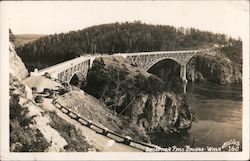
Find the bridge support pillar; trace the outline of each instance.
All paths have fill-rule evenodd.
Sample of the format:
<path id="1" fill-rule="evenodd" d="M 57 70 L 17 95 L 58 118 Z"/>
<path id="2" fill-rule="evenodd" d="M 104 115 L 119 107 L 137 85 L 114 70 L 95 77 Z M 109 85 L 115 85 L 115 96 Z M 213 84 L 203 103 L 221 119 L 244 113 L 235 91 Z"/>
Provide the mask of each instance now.
<path id="1" fill-rule="evenodd" d="M 89 68 L 92 68 L 93 63 L 95 59 L 95 57 L 91 57 L 90 60 Z"/>
<path id="2" fill-rule="evenodd" d="M 186 94 L 186 90 L 187 82 L 188 82 L 186 78 L 186 65 L 181 65 L 180 72 L 180 77 L 183 83 L 183 93 Z"/>

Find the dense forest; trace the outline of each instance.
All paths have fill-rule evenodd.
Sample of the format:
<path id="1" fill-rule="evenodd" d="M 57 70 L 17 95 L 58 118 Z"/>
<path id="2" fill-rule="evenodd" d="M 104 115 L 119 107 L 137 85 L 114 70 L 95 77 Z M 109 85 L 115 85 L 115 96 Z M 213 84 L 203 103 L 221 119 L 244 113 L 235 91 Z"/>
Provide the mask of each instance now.
<path id="1" fill-rule="evenodd" d="M 76 31 L 71 31 L 67 33 L 56 34 L 43 37 L 30 43 L 24 45 L 17 48 L 17 51 L 27 66 L 29 70 L 33 70 L 35 67 L 40 68 L 59 63 L 60 62 L 77 57 L 83 54 L 92 54 L 94 53 L 107 54 L 123 52 L 159 51 L 164 50 L 172 50 L 195 49 L 207 47 L 211 46 L 215 44 L 228 46 L 223 49 L 227 54 L 228 57 L 238 64 L 242 62 L 241 49 L 242 43 L 240 39 L 238 40 L 234 39 L 223 34 L 218 34 L 206 31 L 202 31 L 194 28 L 177 28 L 172 26 L 162 25 L 150 25 L 136 21 L 131 23 L 127 22 L 123 23 L 116 23 L 99 25 Z"/>

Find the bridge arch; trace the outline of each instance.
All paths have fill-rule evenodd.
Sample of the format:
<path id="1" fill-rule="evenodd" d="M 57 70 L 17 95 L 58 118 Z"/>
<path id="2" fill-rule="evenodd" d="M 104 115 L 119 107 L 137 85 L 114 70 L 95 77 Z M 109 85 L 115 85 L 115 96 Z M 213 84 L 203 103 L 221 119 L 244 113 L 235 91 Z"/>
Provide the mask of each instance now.
<path id="1" fill-rule="evenodd" d="M 147 71 L 155 65 L 160 62 L 164 60 L 171 60 L 175 62 L 180 65 L 184 64 L 179 60 L 174 58 L 169 57 L 167 58 L 162 57 L 164 58 L 160 58 L 155 60 L 151 62 L 147 65 L 146 70 Z"/>
<path id="2" fill-rule="evenodd" d="M 176 79 L 178 76 L 183 83 L 183 90 L 185 94 L 186 92 L 187 81 L 186 74 L 186 67 L 187 63 L 191 58 L 187 61 L 184 61 L 184 62 L 179 59 L 175 59 L 174 57 L 161 57 L 163 58 L 159 58 L 152 61 L 146 66 L 146 71 L 148 71 L 154 67 L 156 65 L 161 62 L 165 60 L 174 62 L 177 66 L 171 67 L 169 67 L 169 70 L 165 70 L 163 75 L 160 71 L 157 75 L 163 79 L 168 79 L 168 76 L 175 76 Z M 166 75 L 167 72 L 167 77 Z M 169 88 L 171 88 L 170 86 Z"/>
<path id="3" fill-rule="evenodd" d="M 84 81 L 85 80 L 85 76 L 84 73 L 80 72 L 81 71 L 77 71 L 73 73 L 72 74 L 69 78 L 68 81 L 68 83 L 73 85 L 77 86 L 81 85 L 79 83 Z"/>
<path id="4" fill-rule="evenodd" d="M 179 81 L 181 82 L 180 74 L 181 66 L 180 64 L 172 59 L 162 59 L 148 69 L 147 72 L 155 75 L 159 77 L 165 82 L 173 82 L 177 83 L 177 81 Z M 169 88 L 170 90 L 170 85 Z"/>

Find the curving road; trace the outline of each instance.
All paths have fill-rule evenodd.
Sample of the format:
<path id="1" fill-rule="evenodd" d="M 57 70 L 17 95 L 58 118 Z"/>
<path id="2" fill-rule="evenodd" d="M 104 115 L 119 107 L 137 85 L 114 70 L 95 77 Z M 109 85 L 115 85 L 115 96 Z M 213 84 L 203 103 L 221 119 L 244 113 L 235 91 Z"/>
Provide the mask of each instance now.
<path id="1" fill-rule="evenodd" d="M 85 136 L 87 141 L 98 151 L 103 152 L 142 152 L 142 150 L 120 143 L 118 143 L 111 139 L 107 137 L 97 133 L 91 129 L 85 126 L 84 126 L 75 120 L 70 118 L 69 116 L 65 114 L 54 106 L 51 99 L 48 99 L 44 98 L 44 107 L 48 110 L 52 111 L 56 111 L 57 115 L 68 122 L 73 125 L 75 125 L 76 128 L 81 130 L 83 135 Z"/>

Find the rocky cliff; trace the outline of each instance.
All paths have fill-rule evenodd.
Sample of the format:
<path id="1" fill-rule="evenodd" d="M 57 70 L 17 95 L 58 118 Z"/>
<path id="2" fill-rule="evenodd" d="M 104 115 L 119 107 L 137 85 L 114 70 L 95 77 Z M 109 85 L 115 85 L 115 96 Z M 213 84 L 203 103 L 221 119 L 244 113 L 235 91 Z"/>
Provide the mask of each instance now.
<path id="1" fill-rule="evenodd" d="M 151 94 L 141 96 L 131 105 L 131 109 L 126 112 L 129 112 L 131 117 L 131 123 L 135 123 L 144 128 L 149 132 L 161 130 L 167 133 L 177 132 L 181 132 L 186 129 L 190 128 L 192 122 L 192 118 L 190 110 L 183 97 L 180 96 L 173 93 L 167 92 L 162 92 L 155 95 L 149 95 Z"/>
<path id="2" fill-rule="evenodd" d="M 87 85 L 82 88 L 87 92 L 104 102 L 109 109 L 118 116 L 123 117 L 127 117 L 129 124 L 137 125 L 142 128 L 148 133 L 150 133 L 156 130 L 162 130 L 167 133 L 172 132 L 178 132 L 187 129 L 191 126 L 192 118 L 190 110 L 186 103 L 185 98 L 172 92 L 165 91 L 165 86 L 162 80 L 156 76 L 148 73 L 127 63 L 123 58 L 101 58 L 95 60 L 92 69 L 89 71 L 87 79 Z"/>
<path id="3" fill-rule="evenodd" d="M 82 135 L 81 131 L 77 130 L 75 127 L 58 116 L 56 113 L 45 108 L 45 106 L 35 103 L 33 94 L 30 88 L 26 85 L 21 82 L 22 79 L 26 77 L 28 73 L 22 61 L 18 56 L 15 51 L 13 44 L 10 44 L 10 72 L 9 87 L 10 91 L 9 95 L 10 109 L 10 148 L 9 146 L 11 152 L 42 152 L 46 151 L 50 152 L 71 151 L 88 151 L 93 150 L 91 145 L 87 142 L 85 136 Z"/>
<path id="4" fill-rule="evenodd" d="M 18 80 L 21 80 L 28 76 L 28 71 L 25 66 L 21 59 L 17 54 L 15 50 L 15 48 L 14 44 L 10 42 L 9 47 L 9 64 L 10 64 L 9 68 L 10 74 L 14 75 Z"/>
<path id="5" fill-rule="evenodd" d="M 238 65 L 231 61 L 229 58 L 219 51 L 211 51 L 206 53 L 198 55 L 195 57 L 191 59 L 187 66 L 187 78 L 189 81 L 198 82 L 208 82 L 225 84 L 226 83 L 238 83 L 242 81 L 242 75 L 241 70 Z"/>

